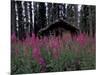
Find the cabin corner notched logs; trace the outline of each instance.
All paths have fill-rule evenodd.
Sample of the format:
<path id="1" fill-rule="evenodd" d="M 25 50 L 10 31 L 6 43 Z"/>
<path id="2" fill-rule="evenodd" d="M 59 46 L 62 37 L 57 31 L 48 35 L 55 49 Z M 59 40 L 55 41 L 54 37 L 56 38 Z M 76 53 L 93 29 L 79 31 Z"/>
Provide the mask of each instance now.
<path id="1" fill-rule="evenodd" d="M 38 35 L 41 36 L 47 36 L 51 35 L 60 36 L 58 35 L 62 36 L 64 32 L 65 33 L 68 32 L 73 36 L 78 34 L 79 33 L 79 29 L 74 26 L 73 26 L 65 21 L 61 19 L 59 19 L 57 20 L 51 24 L 39 30 Z"/>

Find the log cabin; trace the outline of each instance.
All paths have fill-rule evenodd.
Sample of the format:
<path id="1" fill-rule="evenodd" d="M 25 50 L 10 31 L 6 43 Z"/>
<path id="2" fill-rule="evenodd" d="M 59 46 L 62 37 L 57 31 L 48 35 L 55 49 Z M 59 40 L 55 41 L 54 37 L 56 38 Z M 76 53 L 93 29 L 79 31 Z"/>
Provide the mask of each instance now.
<path id="1" fill-rule="evenodd" d="M 68 23 L 64 20 L 60 19 L 57 20 L 51 24 L 39 30 L 38 35 L 41 36 L 48 36 L 52 35 L 57 36 L 63 36 L 65 32 L 66 33 L 70 33 L 72 37 L 78 34 L 79 33 L 79 29 L 76 27 Z"/>

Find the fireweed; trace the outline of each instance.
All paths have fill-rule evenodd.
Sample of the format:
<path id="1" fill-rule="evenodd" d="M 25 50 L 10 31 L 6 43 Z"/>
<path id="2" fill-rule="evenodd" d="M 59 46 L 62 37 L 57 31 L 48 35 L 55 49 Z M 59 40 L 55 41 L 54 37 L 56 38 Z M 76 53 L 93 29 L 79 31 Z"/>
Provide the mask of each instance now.
<path id="1" fill-rule="evenodd" d="M 41 47 L 45 47 L 47 50 L 48 48 L 51 49 L 51 50 L 55 52 L 54 53 L 57 53 L 55 51 L 59 50 L 60 48 L 60 52 L 62 48 L 63 50 L 64 45 L 69 45 L 66 43 L 70 42 L 68 41 L 73 39 L 71 38 L 70 34 L 65 34 L 65 35 L 61 37 L 57 36 L 59 37 L 55 37 L 51 35 L 50 37 L 46 37 L 46 36 L 41 39 L 40 40 L 37 36 L 36 38 L 34 34 L 32 34 L 32 37 L 28 37 L 22 42 L 16 38 L 15 34 L 13 33 L 11 37 L 11 40 L 12 46 L 13 44 L 17 46 L 17 45 L 21 45 L 31 47 L 32 49 L 32 50 L 36 51 L 40 51 L 41 49 Z M 95 44 L 95 40 L 94 42 L 92 41 L 96 39 L 91 38 L 86 35 L 81 33 L 80 35 L 74 37 L 73 42 L 73 43 L 77 44 L 76 43 L 80 45 L 78 46 L 85 46 L 87 44 L 91 43 L 91 42 Z M 28 51 L 27 49 L 29 48 L 25 47 L 24 49 Z M 17 49 L 19 48 L 15 49 L 15 50 L 19 50 Z M 41 54 L 40 52 L 39 56 Z"/>
<path id="2" fill-rule="evenodd" d="M 71 52 L 76 53 L 77 56 L 81 55 L 80 52 L 82 51 L 86 51 L 84 50 L 91 52 L 89 53 L 93 53 L 95 57 L 95 38 L 93 38 L 81 33 L 81 34 L 78 35 L 73 37 L 72 39 L 70 34 L 64 34 L 61 38 L 60 36 L 56 37 L 52 35 L 49 36 L 51 37 L 47 37 L 45 36 L 40 39 L 33 34 L 32 33 L 32 37 L 27 36 L 27 38 L 23 41 L 18 40 L 15 35 L 14 32 L 11 37 L 11 43 L 12 51 L 15 50 L 15 56 L 18 55 L 19 55 L 20 49 L 21 48 L 22 48 L 25 56 L 27 57 L 29 55 L 29 51 L 32 50 L 31 56 L 33 61 L 33 58 L 37 63 L 41 65 L 45 65 L 45 68 L 47 64 L 46 64 L 47 62 L 42 55 L 41 50 L 44 49 L 48 52 L 50 52 L 54 60 L 58 60 L 61 55 L 62 52 L 64 51 L 68 52 L 66 51 L 73 51 Z M 61 62 L 60 60 L 59 62 Z"/>

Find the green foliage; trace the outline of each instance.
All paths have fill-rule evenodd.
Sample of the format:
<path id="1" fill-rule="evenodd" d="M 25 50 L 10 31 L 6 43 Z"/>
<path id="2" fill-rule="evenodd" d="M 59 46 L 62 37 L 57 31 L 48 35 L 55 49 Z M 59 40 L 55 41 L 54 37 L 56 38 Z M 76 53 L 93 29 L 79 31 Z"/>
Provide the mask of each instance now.
<path id="1" fill-rule="evenodd" d="M 80 52 L 80 64 L 81 70 L 82 70 L 95 69 L 96 67 L 96 62 L 95 55 L 87 53 L 83 51 L 82 52 L 81 54 Z"/>
<path id="2" fill-rule="evenodd" d="M 50 63 L 53 58 L 51 53 L 48 49 L 48 52 L 45 48 L 41 48 L 41 52 L 42 56 L 48 65 Z"/>
<path id="3" fill-rule="evenodd" d="M 61 67 L 59 67 L 64 69 L 61 71 L 66 70 L 70 70 L 68 69 L 73 70 L 74 69 L 74 65 L 73 65 L 76 59 L 76 57 L 75 53 L 74 53 L 70 51 L 66 51 L 62 52 L 62 53 L 59 59 L 59 60 Z"/>
<path id="4" fill-rule="evenodd" d="M 44 48 L 42 48 L 41 51 L 42 56 L 44 59 L 46 63 L 46 71 L 49 72 L 51 71 L 52 73 L 54 65 L 54 60 L 52 56 L 52 54 L 48 49 L 48 51 Z"/>
<path id="5" fill-rule="evenodd" d="M 81 50 L 78 56 L 73 50 L 66 50 L 62 51 L 58 59 L 54 59 L 51 52 L 50 51 L 45 49 L 46 48 L 41 48 L 41 52 L 42 56 L 45 61 L 46 65 L 45 66 L 45 70 L 46 68 L 45 72 L 54 72 L 63 71 L 67 71 L 78 70 L 95 69 L 95 55 L 88 53 L 84 50 Z M 29 56 L 25 57 L 27 56 L 24 55 L 23 48 L 20 48 L 20 52 L 18 56 L 14 57 L 12 57 L 11 66 L 12 75 L 13 74 L 18 74 L 33 73 L 37 73 L 41 72 L 41 69 L 42 65 L 38 64 L 39 63 L 35 61 L 33 57 L 32 59 L 32 49 L 30 48 L 29 52 Z"/>
<path id="6" fill-rule="evenodd" d="M 37 73 L 39 73 L 41 70 L 41 65 L 40 65 L 35 61 L 33 60 L 31 65 L 32 67 L 32 72 Z"/>
<path id="7" fill-rule="evenodd" d="M 30 60 L 25 57 L 24 55 L 23 48 L 21 47 L 18 55 L 15 55 L 17 56 L 13 58 L 12 56 L 11 67 L 12 74 L 15 73 L 15 74 L 26 73 L 31 73 L 32 71 L 31 67 Z"/>
<path id="8" fill-rule="evenodd" d="M 40 72 L 40 66 L 32 57 L 32 50 L 30 47 L 29 52 L 29 56 L 25 56 L 24 53 L 23 49 L 21 47 L 20 50 L 19 55 L 18 55 L 14 57 L 12 57 L 11 61 L 12 59 L 11 64 L 11 73 L 14 74 L 22 74 L 31 73 L 36 72 L 34 73 Z"/>

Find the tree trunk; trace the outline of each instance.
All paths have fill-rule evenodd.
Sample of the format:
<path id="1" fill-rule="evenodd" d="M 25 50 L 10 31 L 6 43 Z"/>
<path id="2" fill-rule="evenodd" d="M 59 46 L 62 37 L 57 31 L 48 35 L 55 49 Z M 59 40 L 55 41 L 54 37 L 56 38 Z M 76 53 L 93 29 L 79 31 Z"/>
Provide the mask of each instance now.
<path id="1" fill-rule="evenodd" d="M 22 12 L 23 14 L 22 2 L 20 1 L 16 1 L 17 5 L 18 15 L 18 22 L 19 28 L 18 26 L 19 39 L 22 40 L 23 40 L 24 32 L 24 27 L 23 20 L 23 16 Z"/>
<path id="2" fill-rule="evenodd" d="M 29 6 L 30 18 L 30 36 L 32 36 L 33 26 L 33 22 L 32 19 L 33 21 L 32 16 L 33 16 L 32 13 L 32 6 L 31 2 L 29 2 Z"/>
<path id="3" fill-rule="evenodd" d="M 16 28 L 16 12 L 15 5 L 15 1 L 13 0 L 11 0 L 11 34 L 14 33 L 16 34 L 17 33 Z"/>
<path id="4" fill-rule="evenodd" d="M 92 18 L 91 7 L 89 7 L 89 27 L 90 31 L 89 29 L 90 35 L 91 36 L 93 36 L 92 31 L 93 33 L 92 28 L 93 30 L 92 25 Z"/>

